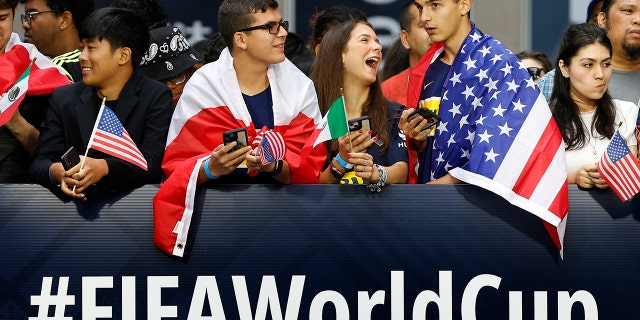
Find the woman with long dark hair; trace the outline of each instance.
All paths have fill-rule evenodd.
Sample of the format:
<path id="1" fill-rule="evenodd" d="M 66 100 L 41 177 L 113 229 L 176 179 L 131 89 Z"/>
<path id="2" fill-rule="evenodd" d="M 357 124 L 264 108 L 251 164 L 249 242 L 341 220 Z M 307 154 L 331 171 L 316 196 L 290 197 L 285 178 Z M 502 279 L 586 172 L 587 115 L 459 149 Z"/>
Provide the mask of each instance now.
<path id="1" fill-rule="evenodd" d="M 620 132 L 633 154 L 637 155 L 637 142 L 635 134 L 635 125 L 639 109 L 634 103 L 612 99 L 607 90 L 612 71 L 611 65 L 612 45 L 604 30 L 592 24 L 584 23 L 569 26 L 561 42 L 556 67 L 555 83 L 550 102 L 551 109 L 563 137 L 566 147 L 568 182 L 576 184 L 583 188 L 609 188 L 598 172 L 596 164 L 606 149 L 610 140 L 616 131 Z"/>
<path id="2" fill-rule="evenodd" d="M 399 183 L 406 183 L 408 171 L 408 158 L 404 136 L 400 133 L 397 124 L 403 106 L 392 103 L 384 98 L 377 77 L 378 68 L 382 59 L 381 46 L 371 25 L 366 22 L 352 20 L 335 26 L 325 35 L 311 72 L 311 78 L 315 84 L 322 115 L 326 114 L 332 103 L 343 94 L 347 120 L 365 116 L 370 118 L 370 131 L 356 130 L 345 136 L 329 142 L 329 155 L 327 166 L 318 179 L 323 183 L 337 183 L 341 181 L 361 181 L 369 184 L 370 189 L 378 191 L 384 184 Z M 355 180 L 346 175 L 355 176 Z"/>

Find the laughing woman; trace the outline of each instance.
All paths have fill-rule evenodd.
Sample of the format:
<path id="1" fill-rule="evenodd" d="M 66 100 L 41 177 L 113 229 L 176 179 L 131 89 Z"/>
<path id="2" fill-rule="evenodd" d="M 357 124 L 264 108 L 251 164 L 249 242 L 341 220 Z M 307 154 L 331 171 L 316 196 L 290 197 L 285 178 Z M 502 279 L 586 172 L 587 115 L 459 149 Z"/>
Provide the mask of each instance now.
<path id="1" fill-rule="evenodd" d="M 596 164 L 604 152 L 615 132 L 619 131 L 632 153 L 637 155 L 637 145 L 635 133 L 635 126 L 639 108 L 632 102 L 613 100 L 607 91 L 612 72 L 611 64 L 612 46 L 604 30 L 592 24 L 585 23 L 570 26 L 561 41 L 556 68 L 555 83 L 550 102 L 551 109 L 566 144 L 566 158 L 568 177 L 568 182 L 584 188 L 608 188 L 607 184 L 599 174 Z"/>
<path id="2" fill-rule="evenodd" d="M 406 183 L 408 172 L 408 156 L 404 137 L 399 130 L 397 124 L 400 114 L 404 107 L 386 100 L 383 96 L 377 75 L 382 57 L 382 48 L 371 25 L 362 21 L 349 21 L 333 27 L 325 36 L 311 72 L 311 79 L 314 81 L 322 114 L 326 114 L 331 104 L 343 93 L 347 119 L 352 119 L 364 116 L 369 116 L 371 130 L 357 130 L 328 143 L 329 153 L 326 166 L 318 178 L 321 183 L 355 182 L 366 183 L 372 191 L 380 191 L 381 187 L 387 184 Z"/>

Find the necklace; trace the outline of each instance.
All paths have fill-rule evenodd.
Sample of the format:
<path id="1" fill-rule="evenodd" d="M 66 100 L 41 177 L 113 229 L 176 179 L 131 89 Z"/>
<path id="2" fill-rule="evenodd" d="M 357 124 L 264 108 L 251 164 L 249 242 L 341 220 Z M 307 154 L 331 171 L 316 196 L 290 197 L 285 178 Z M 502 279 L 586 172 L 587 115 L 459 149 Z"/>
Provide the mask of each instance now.
<path id="1" fill-rule="evenodd" d="M 597 135 L 594 134 L 591 129 L 591 126 L 587 126 L 583 118 L 583 115 L 588 118 L 593 119 L 593 114 L 595 113 L 595 109 L 593 110 L 584 112 L 580 112 L 580 119 L 582 123 L 584 132 L 585 131 L 588 144 L 591 148 L 592 157 L 595 165 L 598 161 L 598 153 L 597 149 L 598 139 Z"/>
<path id="2" fill-rule="evenodd" d="M 588 137 L 588 142 L 592 149 L 592 155 L 594 163 L 595 164 L 597 164 L 598 160 L 597 150 L 596 147 L 598 140 L 591 132 Z M 592 142 L 593 139 L 593 144 Z"/>

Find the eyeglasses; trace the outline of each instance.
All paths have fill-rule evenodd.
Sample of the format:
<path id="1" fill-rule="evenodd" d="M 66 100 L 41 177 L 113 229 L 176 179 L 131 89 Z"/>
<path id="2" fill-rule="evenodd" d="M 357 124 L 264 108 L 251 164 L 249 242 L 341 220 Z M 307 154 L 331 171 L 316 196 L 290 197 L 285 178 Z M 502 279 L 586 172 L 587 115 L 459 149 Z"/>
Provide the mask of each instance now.
<path id="1" fill-rule="evenodd" d="M 266 29 L 271 34 L 278 34 L 281 26 L 285 31 L 288 31 L 289 27 L 289 22 L 287 21 L 284 21 L 280 22 L 269 22 L 262 25 L 261 25 L 245 28 L 237 31 L 239 32 L 243 32 L 261 29 Z"/>
<path id="2" fill-rule="evenodd" d="M 164 81 L 169 87 L 169 84 L 174 85 L 172 86 L 176 87 L 186 82 L 187 80 L 187 76 L 188 72 L 184 72 L 174 77 L 164 80 Z"/>
<path id="3" fill-rule="evenodd" d="M 536 67 L 528 67 L 527 70 L 533 80 L 537 80 L 541 77 L 543 70 L 542 68 Z"/>
<path id="4" fill-rule="evenodd" d="M 31 11 L 21 15 L 21 19 L 22 23 L 32 24 L 31 23 L 32 21 L 38 14 L 51 12 L 52 13 L 57 13 L 64 12 L 61 10 L 48 10 L 44 11 Z"/>

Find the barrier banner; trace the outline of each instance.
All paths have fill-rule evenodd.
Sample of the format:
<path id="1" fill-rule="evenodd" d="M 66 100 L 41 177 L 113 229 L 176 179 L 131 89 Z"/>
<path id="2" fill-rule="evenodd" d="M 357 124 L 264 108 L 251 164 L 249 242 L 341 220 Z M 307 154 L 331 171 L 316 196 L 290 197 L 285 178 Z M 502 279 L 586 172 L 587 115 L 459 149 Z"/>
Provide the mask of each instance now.
<path id="1" fill-rule="evenodd" d="M 185 258 L 170 257 L 153 247 L 153 219 L 151 201 L 159 186 L 149 185 L 117 198 L 94 202 L 63 203 L 38 185 L 0 184 L 0 242 L 4 247 L 0 272 L 0 319 L 87 319 L 394 319 L 640 319 L 640 276 L 640 212 L 637 201 L 623 203 L 609 190 L 582 191 L 570 186 L 570 208 L 562 260 L 539 219 L 483 189 L 468 185 L 391 185 L 379 193 L 372 193 L 362 186 L 304 185 L 287 186 L 249 185 L 218 186 L 198 191 L 198 203 Z"/>

